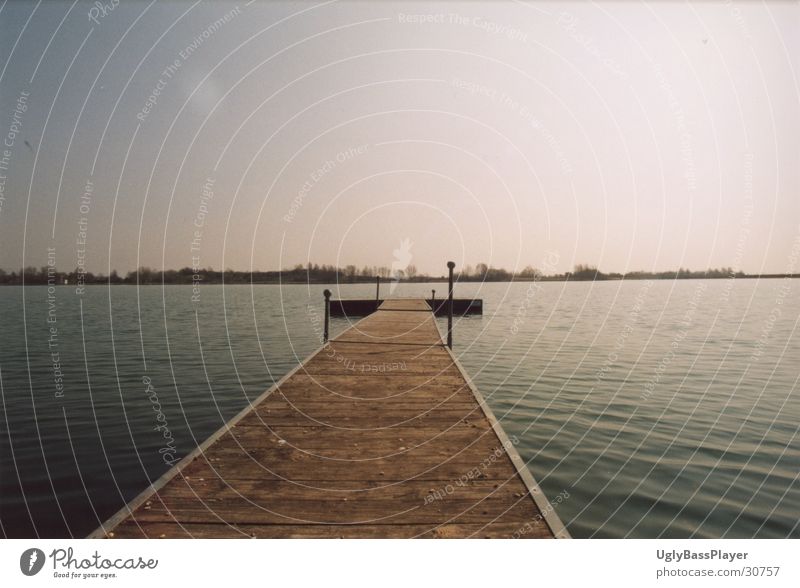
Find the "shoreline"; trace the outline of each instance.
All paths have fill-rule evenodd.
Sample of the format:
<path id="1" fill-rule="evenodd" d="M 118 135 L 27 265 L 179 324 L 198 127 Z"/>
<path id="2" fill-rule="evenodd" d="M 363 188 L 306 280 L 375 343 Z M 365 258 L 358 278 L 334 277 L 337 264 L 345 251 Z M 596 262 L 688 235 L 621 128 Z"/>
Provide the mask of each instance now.
<path id="1" fill-rule="evenodd" d="M 552 282 L 556 283 L 573 282 L 610 282 L 643 281 L 649 280 L 658 281 L 722 280 L 799 279 L 800 274 L 763 274 L 759 275 L 723 276 L 661 277 L 644 275 L 619 278 L 601 278 L 593 279 L 556 277 L 522 278 L 517 278 L 509 280 L 485 280 L 469 278 L 457 279 L 457 283 L 511 283 Z M 227 281 L 216 280 L 195 282 L 190 281 L 176 282 L 143 282 L 139 283 L 122 281 L 115 282 L 103 281 L 80 284 L 81 287 L 94 286 L 201 286 L 224 285 L 264 285 L 268 286 L 309 285 L 373 285 L 374 281 L 317 281 L 313 280 L 299 281 L 292 280 L 252 281 L 241 281 L 237 280 Z M 419 280 L 393 280 L 387 279 L 384 283 L 418 284 L 447 283 L 446 276 Z M 0 287 L 7 286 L 26 287 L 37 286 L 76 287 L 73 283 L 61 284 L 49 284 L 45 282 L 29 283 L 0 283 Z"/>

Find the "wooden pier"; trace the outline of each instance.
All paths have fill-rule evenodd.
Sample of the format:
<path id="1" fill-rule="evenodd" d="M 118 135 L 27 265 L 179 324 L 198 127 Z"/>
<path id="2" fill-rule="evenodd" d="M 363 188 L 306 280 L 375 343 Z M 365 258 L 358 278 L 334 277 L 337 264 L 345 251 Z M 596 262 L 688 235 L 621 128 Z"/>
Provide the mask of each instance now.
<path id="1" fill-rule="evenodd" d="M 439 333 L 430 305 L 423 299 L 387 299 L 375 311 L 327 343 L 89 536 L 97 538 L 261 537 L 282 538 L 341 537 L 345 538 L 478 537 L 567 538 L 568 534 L 502 428 Z"/>

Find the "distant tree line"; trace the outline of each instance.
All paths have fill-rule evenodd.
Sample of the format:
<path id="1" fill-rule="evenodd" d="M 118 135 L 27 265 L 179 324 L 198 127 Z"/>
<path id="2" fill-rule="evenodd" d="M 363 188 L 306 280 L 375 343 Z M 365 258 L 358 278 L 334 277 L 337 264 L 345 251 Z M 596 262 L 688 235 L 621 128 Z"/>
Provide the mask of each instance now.
<path id="1" fill-rule="evenodd" d="M 510 272 L 504 269 L 493 268 L 483 263 L 474 266 L 465 266 L 458 278 L 462 281 L 526 281 L 530 280 L 555 281 L 594 281 L 632 279 L 701 279 L 759 277 L 748 275 L 741 271 L 735 271 L 730 267 L 717 268 L 697 271 L 681 268 L 676 270 L 657 272 L 636 271 L 624 273 L 603 273 L 597 267 L 587 264 L 575 264 L 573 271 L 560 274 L 543 275 L 538 269 L 528 266 L 520 272 Z M 783 275 L 769 275 L 764 277 L 783 277 Z"/>
<path id="2" fill-rule="evenodd" d="M 82 272 L 78 269 L 69 272 L 55 271 L 47 266 L 37 267 L 29 266 L 17 271 L 7 271 L 0 268 L 0 285 L 18 285 L 77 284 L 80 277 L 85 284 L 146 284 L 242 283 L 350 283 L 373 282 L 377 276 L 387 279 L 396 279 L 404 281 L 421 281 L 429 278 L 417 273 L 415 266 L 409 266 L 403 270 L 392 271 L 389 267 L 367 266 L 360 269 L 353 265 L 341 267 L 308 263 L 306 266 L 299 264 L 290 269 L 266 271 L 257 271 L 215 270 L 211 268 L 198 269 L 187 267 L 176 270 L 159 270 L 144 266 L 129 272 L 123 277 L 114 269 L 107 275 L 102 273 Z"/>
<path id="3" fill-rule="evenodd" d="M 365 266 L 359 269 L 354 265 L 339 266 L 310 264 L 304 265 L 299 264 L 290 269 L 266 271 L 245 271 L 183 268 L 176 270 L 160 270 L 147 267 L 141 267 L 121 277 L 115 269 L 108 274 L 86 272 L 81 274 L 78 269 L 68 272 L 60 272 L 46 266 L 38 268 L 30 266 L 18 271 L 7 271 L 0 268 L 0 285 L 18 285 L 77 284 L 80 276 L 84 284 L 210 284 L 229 283 L 233 284 L 324 283 L 362 283 L 373 282 L 378 275 L 383 279 L 410 282 L 443 281 L 447 276 L 431 276 L 417 271 L 416 267 L 411 265 L 402 270 L 394 270 L 384 266 Z M 704 279 L 762 277 L 800 277 L 800 274 L 769 274 L 751 275 L 726 267 L 695 271 L 683 268 L 676 270 L 657 272 L 636 271 L 624 273 L 603 273 L 593 266 L 584 264 L 576 264 L 573 271 L 560 274 L 543 275 L 539 270 L 529 266 L 518 272 L 513 272 L 500 268 L 494 268 L 484 263 L 473 266 L 467 265 L 455 276 L 459 281 L 486 282 L 531 281 L 585 281 L 663 279 Z"/>
<path id="4" fill-rule="evenodd" d="M 594 266 L 579 264 L 574 267 L 574 271 L 551 277 L 566 280 L 587 281 L 633 279 L 696 279 L 739 278 L 751 277 L 741 271 L 736 271 L 730 267 L 723 267 L 697 271 L 681 268 L 677 270 L 654 272 L 636 271 L 624 273 L 603 273 Z"/>

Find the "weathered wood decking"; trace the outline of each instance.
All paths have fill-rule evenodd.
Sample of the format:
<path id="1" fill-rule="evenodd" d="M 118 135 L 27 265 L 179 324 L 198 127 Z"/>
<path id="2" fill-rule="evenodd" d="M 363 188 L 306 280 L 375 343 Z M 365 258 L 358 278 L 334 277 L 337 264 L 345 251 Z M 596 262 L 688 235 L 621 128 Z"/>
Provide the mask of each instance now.
<path id="1" fill-rule="evenodd" d="M 386 300 L 378 311 L 359 322 L 304 362 L 91 535 L 95 537 L 514 537 L 569 537 L 565 530 L 496 420 L 448 348 L 444 346 L 429 306 L 424 300 Z"/>

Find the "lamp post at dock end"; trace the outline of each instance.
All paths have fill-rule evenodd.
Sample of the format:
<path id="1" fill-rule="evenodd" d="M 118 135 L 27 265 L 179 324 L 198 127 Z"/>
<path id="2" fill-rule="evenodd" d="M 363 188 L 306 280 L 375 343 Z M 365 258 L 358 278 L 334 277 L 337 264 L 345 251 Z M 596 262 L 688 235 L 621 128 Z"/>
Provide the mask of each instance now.
<path id="1" fill-rule="evenodd" d="M 447 344 L 450 349 L 452 349 L 452 333 L 453 311 L 453 272 L 455 265 L 454 261 L 448 261 L 447 265 L 449 269 L 448 304 L 448 319 L 447 340 Z"/>
<path id="2" fill-rule="evenodd" d="M 323 293 L 325 298 L 324 305 L 324 325 L 323 342 L 327 343 L 329 338 L 329 326 L 330 308 L 330 304 L 331 290 L 325 289 Z"/>

